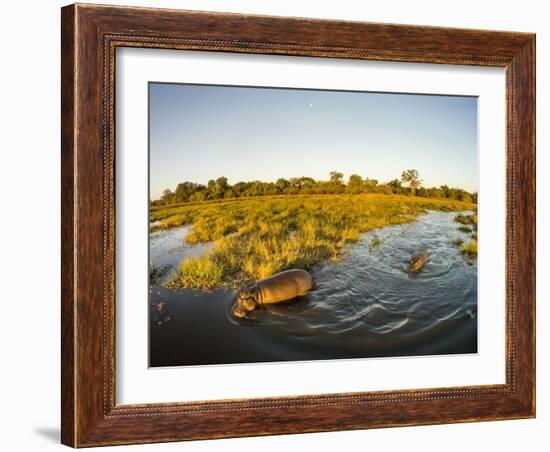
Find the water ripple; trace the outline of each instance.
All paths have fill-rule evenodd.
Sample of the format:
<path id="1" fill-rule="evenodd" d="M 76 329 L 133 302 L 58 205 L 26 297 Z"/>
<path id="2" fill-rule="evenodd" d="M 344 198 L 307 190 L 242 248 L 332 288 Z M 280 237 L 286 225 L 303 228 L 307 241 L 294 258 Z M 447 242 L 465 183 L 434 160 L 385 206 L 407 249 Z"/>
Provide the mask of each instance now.
<path id="1" fill-rule="evenodd" d="M 350 248 L 340 262 L 324 262 L 312 270 L 316 286 L 309 294 L 290 303 L 270 306 L 256 311 L 247 319 L 237 320 L 230 314 L 236 292 L 227 289 L 205 292 L 189 289 L 169 289 L 155 285 L 150 288 L 150 361 L 152 366 L 316 359 L 343 357 L 394 356 L 451 353 L 471 353 L 477 351 L 477 263 L 465 260 L 451 241 L 460 238 L 466 240 L 469 235 L 458 230 L 458 224 L 453 221 L 457 213 L 429 212 L 408 224 L 388 227 L 365 234 L 357 244 Z M 166 268 L 165 277 L 175 270 L 183 257 L 202 254 L 210 245 L 188 245 L 181 239 L 188 231 L 188 226 L 151 234 L 150 247 L 151 263 L 158 268 Z M 407 268 L 410 257 L 422 251 L 429 253 L 429 261 L 418 274 L 408 274 Z M 374 237 L 381 241 L 378 246 L 371 246 Z"/>
<path id="2" fill-rule="evenodd" d="M 339 262 L 320 265 L 312 271 L 316 286 L 312 292 L 296 303 L 270 307 L 256 317 L 258 322 L 282 325 L 287 332 L 301 335 L 306 330 L 331 334 L 364 331 L 370 336 L 396 334 L 405 329 L 413 334 L 436 328 L 451 320 L 475 315 L 477 302 L 477 264 L 465 261 L 457 247 L 450 243 L 453 239 L 466 237 L 458 229 L 454 218 L 458 213 L 430 212 L 419 217 L 414 223 L 388 227 L 364 234 L 359 243 L 352 247 L 344 258 Z M 408 261 L 413 255 L 424 251 L 429 254 L 429 261 L 418 274 L 410 274 L 407 270 Z M 374 236 L 381 241 L 376 247 L 370 245 Z"/>

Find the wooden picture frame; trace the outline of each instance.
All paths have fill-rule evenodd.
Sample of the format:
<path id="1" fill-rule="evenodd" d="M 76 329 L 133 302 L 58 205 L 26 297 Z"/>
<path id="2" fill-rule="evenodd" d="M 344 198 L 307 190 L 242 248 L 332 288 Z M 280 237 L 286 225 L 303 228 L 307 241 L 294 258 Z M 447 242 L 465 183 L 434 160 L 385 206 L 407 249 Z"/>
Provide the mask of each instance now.
<path id="1" fill-rule="evenodd" d="M 528 418 L 535 417 L 535 34 L 229 14 L 75 4 L 62 8 L 62 380 L 62 443 L 77 447 L 340 430 L 492 420 Z M 115 404 L 115 133 L 114 114 L 115 50 L 119 47 L 138 47 L 339 58 L 504 67 L 506 72 L 506 384 L 498 385 L 334 394 L 310 396 L 133 405 Z"/>

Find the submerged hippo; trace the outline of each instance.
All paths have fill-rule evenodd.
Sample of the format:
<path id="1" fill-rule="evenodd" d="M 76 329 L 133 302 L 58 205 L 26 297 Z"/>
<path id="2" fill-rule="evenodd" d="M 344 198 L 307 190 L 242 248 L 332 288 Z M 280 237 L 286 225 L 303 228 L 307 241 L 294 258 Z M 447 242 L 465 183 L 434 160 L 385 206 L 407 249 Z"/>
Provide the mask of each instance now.
<path id="1" fill-rule="evenodd" d="M 425 252 L 420 253 L 420 254 L 413 256 L 409 263 L 408 271 L 411 272 L 416 273 L 420 271 L 428 261 L 429 257 L 427 253 Z"/>
<path id="2" fill-rule="evenodd" d="M 293 269 L 281 272 L 259 281 L 252 285 L 240 291 L 237 296 L 236 305 L 233 311 L 233 315 L 239 318 L 243 318 L 250 312 L 254 311 L 258 306 L 263 305 L 285 302 L 302 295 L 305 295 L 313 286 L 313 281 L 312 277 L 307 271 L 300 269 Z"/>

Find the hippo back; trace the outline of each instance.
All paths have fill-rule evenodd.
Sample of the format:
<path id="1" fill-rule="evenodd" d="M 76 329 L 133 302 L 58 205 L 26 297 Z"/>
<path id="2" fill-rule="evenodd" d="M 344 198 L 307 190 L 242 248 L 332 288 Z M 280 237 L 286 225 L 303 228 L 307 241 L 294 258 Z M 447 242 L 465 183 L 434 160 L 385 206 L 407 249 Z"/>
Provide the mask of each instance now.
<path id="1" fill-rule="evenodd" d="M 265 279 L 257 282 L 258 292 L 258 303 L 265 304 L 276 303 L 288 300 L 305 294 L 313 287 L 313 281 L 311 276 L 307 271 L 299 269 L 295 269 L 282 272 Z"/>
<path id="2" fill-rule="evenodd" d="M 424 252 L 420 254 L 413 257 L 410 262 L 409 267 L 409 271 L 411 272 L 415 272 L 415 273 L 421 270 L 428 261 L 429 258 L 427 253 Z"/>

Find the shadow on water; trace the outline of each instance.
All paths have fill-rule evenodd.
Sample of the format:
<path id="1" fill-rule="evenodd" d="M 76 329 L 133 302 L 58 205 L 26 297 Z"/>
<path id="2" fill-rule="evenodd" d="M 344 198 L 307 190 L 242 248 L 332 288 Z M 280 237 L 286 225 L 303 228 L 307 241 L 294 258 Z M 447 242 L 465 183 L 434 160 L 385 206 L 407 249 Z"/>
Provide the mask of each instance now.
<path id="1" fill-rule="evenodd" d="M 169 366 L 370 357 L 468 353 L 477 353 L 477 263 L 466 261 L 451 241 L 459 238 L 466 239 L 468 235 L 459 231 L 453 219 L 458 213 L 428 212 L 412 223 L 384 228 L 363 235 L 359 243 L 351 247 L 341 261 L 322 264 L 312 270 L 316 286 L 309 294 L 292 302 L 263 308 L 251 314 L 249 318 L 237 320 L 230 315 L 236 292 L 224 289 L 208 292 L 186 289 L 168 289 L 154 284 L 150 289 L 150 366 Z M 181 237 L 186 232 L 183 227 L 158 234 L 151 242 L 151 256 L 155 266 L 168 265 L 170 273 L 185 256 L 203 253 L 205 246 L 192 247 L 183 243 Z M 426 250 L 430 259 L 418 274 L 408 273 L 407 267 L 410 256 Z"/>

